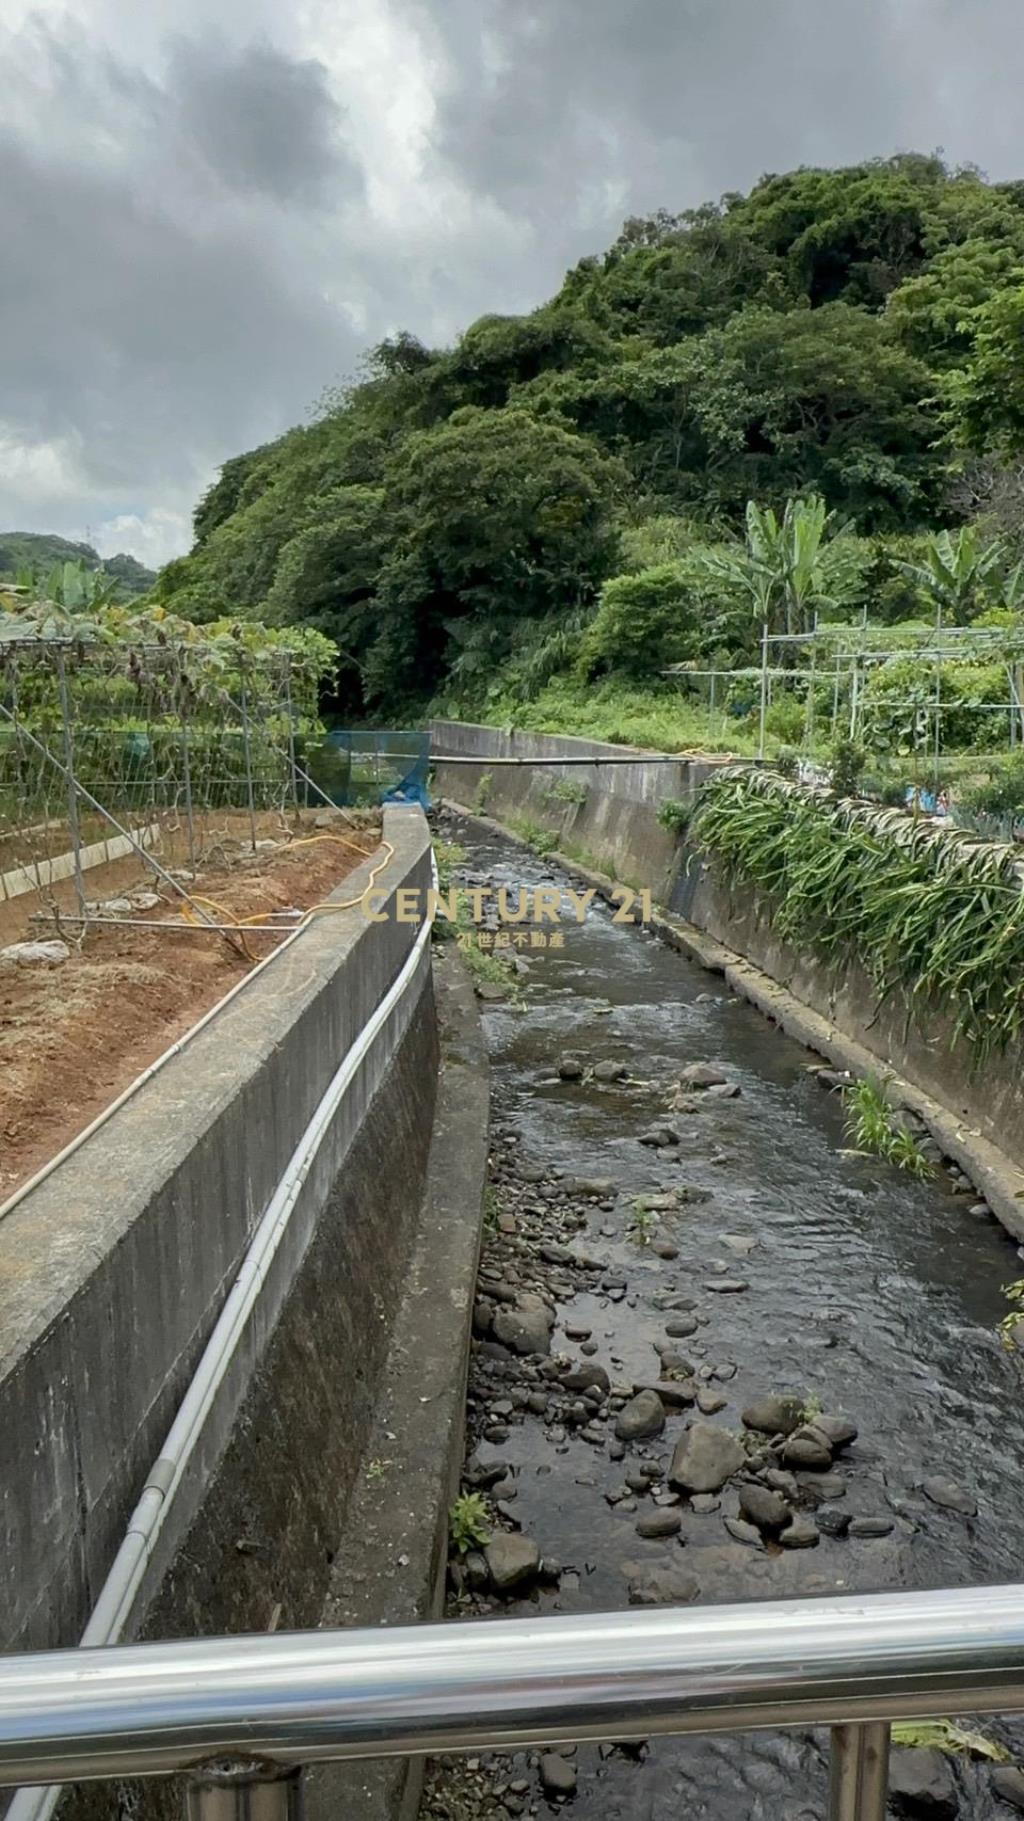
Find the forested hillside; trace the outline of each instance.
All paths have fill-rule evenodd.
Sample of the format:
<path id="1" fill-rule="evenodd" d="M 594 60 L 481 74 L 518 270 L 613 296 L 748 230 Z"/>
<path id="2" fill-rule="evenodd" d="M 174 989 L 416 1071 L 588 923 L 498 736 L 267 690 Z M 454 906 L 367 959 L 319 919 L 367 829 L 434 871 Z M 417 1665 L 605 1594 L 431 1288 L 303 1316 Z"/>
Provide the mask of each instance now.
<path id="1" fill-rule="evenodd" d="M 116 584 L 114 591 L 116 598 L 126 601 L 147 594 L 156 578 L 155 574 L 128 554 L 119 554 L 103 560 L 90 544 L 76 542 L 51 534 L 0 532 L 0 578 L 14 578 L 21 572 L 30 570 L 38 577 L 43 577 L 57 565 L 81 563 L 87 571 L 102 569 Z"/>
<path id="2" fill-rule="evenodd" d="M 484 316 L 447 349 L 433 350 L 400 333 L 371 352 L 363 378 L 329 401 L 313 423 L 229 461 L 195 513 L 195 549 L 162 571 L 157 597 L 194 618 L 237 612 L 320 627 L 341 645 L 345 707 L 396 716 L 436 699 L 469 711 L 519 709 L 559 675 L 570 692 L 606 675 L 656 690 L 664 663 L 701 655 L 734 660 L 757 642 L 750 602 L 729 580 L 729 549 L 751 500 L 780 513 L 790 497 L 819 495 L 856 559 L 833 603 L 847 613 L 866 600 L 885 619 L 911 618 L 922 604 L 911 573 L 924 532 L 978 518 L 1015 541 L 1024 523 L 1024 493 L 1010 462 L 1024 441 L 1024 183 L 989 184 L 975 170 L 948 171 L 937 158 L 908 155 L 838 171 L 803 169 L 686 214 L 631 220 L 605 256 L 581 261 L 551 300 L 527 316 Z"/>

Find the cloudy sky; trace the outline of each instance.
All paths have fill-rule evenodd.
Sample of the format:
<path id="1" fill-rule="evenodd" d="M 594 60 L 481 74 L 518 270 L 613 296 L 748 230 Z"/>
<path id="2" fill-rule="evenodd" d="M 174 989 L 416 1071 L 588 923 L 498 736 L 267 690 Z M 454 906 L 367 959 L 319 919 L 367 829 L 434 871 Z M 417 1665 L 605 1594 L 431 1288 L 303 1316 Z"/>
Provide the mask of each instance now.
<path id="1" fill-rule="evenodd" d="M 191 506 L 222 460 L 303 418 L 324 388 L 351 375 L 366 344 L 399 327 L 444 340 L 485 310 L 514 311 L 541 301 L 579 255 L 606 246 L 626 214 L 687 206 L 794 165 L 937 147 L 998 177 L 1024 175 L 1024 5 L 1021 0 L 288 0 L 0 0 L 0 529 L 53 530 L 158 563 L 188 546 Z"/>

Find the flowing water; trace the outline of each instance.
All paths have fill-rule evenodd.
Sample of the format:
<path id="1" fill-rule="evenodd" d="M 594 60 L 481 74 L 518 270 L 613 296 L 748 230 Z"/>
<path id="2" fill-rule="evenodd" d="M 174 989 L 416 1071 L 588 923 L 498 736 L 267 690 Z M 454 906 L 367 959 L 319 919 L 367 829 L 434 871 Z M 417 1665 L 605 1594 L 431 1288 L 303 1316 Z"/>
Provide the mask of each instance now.
<path id="1" fill-rule="evenodd" d="M 665 1464 L 688 1413 L 670 1411 L 665 1435 L 614 1458 L 613 1417 L 603 1444 L 522 1405 L 487 1357 L 471 1382 L 470 1443 L 476 1465 L 505 1461 L 506 1516 L 564 1567 L 559 1582 L 501 1607 L 512 1612 L 621 1609 L 635 1564 L 666 1561 L 697 1576 L 702 1602 L 1010 1581 L 1022 1578 L 1019 1464 L 1024 1457 L 1020 1359 L 1004 1350 L 995 1329 L 1007 1306 L 1001 1287 L 1022 1272 L 1014 1242 L 943 1175 L 923 1185 L 846 1148 L 841 1102 L 814 1079 L 814 1058 L 729 994 L 717 978 L 596 904 L 583 924 L 563 922 L 564 948 L 526 955 L 521 1004 L 483 1007 L 493 1067 L 495 1205 L 519 1208 L 520 1239 L 497 1241 L 497 1256 L 524 1257 L 523 1234 L 556 1227 L 566 1205 L 587 1210 L 575 1240 L 606 1267 L 572 1294 L 557 1267 L 547 1285 L 560 1297 L 552 1351 L 580 1356 L 564 1329 L 591 1330 L 590 1353 L 616 1383 L 656 1381 L 670 1301 L 690 1302 L 702 1326 L 676 1344 L 724 1407 L 710 1419 L 738 1432 L 740 1408 L 766 1393 L 793 1392 L 856 1420 L 860 1437 L 837 1461 L 848 1513 L 892 1521 L 884 1537 L 826 1536 L 801 1551 L 748 1547 L 724 1525 L 738 1510 L 735 1488 L 725 1487 L 717 1509 L 699 1514 L 683 1504 L 681 1538 L 645 1542 L 635 1530 L 651 1499 L 608 1501 L 640 1463 Z M 780 1733 L 653 1741 L 639 1753 L 584 1746 L 573 1757 L 579 1784 L 570 1806 L 581 1821 L 711 1816 L 717 1821 L 790 1821 L 824 1814 L 824 1736 Z M 673 1116 L 680 1144 L 654 1150 L 637 1140 L 664 1113 L 666 1088 L 690 1062 L 717 1064 L 742 1091 L 737 1099 L 700 1099 L 699 1111 Z M 470 854 L 464 876 L 512 885 L 569 884 L 536 855 L 455 829 Z M 660 1258 L 636 1227 L 635 1198 L 680 1187 L 706 1195 L 660 1217 L 657 1232 L 679 1248 L 677 1259 Z M 964 1760 L 953 1768 L 961 1814 L 979 1818 L 1013 1813 L 992 1796 L 988 1766 Z M 548 1808 L 534 1772 L 503 1764 L 487 1804 L 517 1814 Z M 566 1052 L 591 1067 L 604 1060 L 627 1065 L 626 1083 L 551 1079 Z M 952 1480 L 978 1501 L 974 1517 L 935 1507 L 920 1488 L 934 1474 Z M 610 1178 L 615 1188 L 600 1201 L 572 1202 L 572 1178 Z M 986 1719 L 984 1729 L 1022 1754 L 1021 1731 Z M 727 1295 L 706 1289 L 725 1274 L 749 1287 Z"/>

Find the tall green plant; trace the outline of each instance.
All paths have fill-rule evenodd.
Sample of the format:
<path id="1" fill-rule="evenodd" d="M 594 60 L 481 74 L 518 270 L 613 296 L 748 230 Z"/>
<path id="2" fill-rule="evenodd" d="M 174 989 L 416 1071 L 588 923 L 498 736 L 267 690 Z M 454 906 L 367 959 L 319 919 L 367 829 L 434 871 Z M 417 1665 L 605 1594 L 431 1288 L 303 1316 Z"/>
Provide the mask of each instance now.
<path id="1" fill-rule="evenodd" d="M 846 536 L 847 528 L 816 494 L 807 499 L 789 499 L 780 519 L 772 508 L 749 501 L 746 510 L 744 543 L 732 549 L 711 549 L 693 554 L 696 562 L 712 577 L 749 602 L 754 620 L 790 634 L 809 630 L 816 611 L 837 609 L 855 596 L 861 583 L 862 561 L 856 544 Z"/>
<path id="2" fill-rule="evenodd" d="M 1006 547 L 1002 539 L 983 540 L 976 525 L 965 525 L 955 533 L 945 528 L 928 540 L 921 563 L 900 562 L 899 567 L 922 591 L 939 617 L 947 623 L 964 625 L 984 602 L 986 592 L 994 587 L 997 597 L 1006 589 L 1006 605 L 1018 605 L 1020 597 L 1019 571 L 1004 577 L 1001 589 L 998 573 L 1006 568 Z"/>
<path id="3" fill-rule="evenodd" d="M 911 1010 L 928 1009 L 949 1015 L 955 1034 L 970 1043 L 977 1062 L 1019 1040 L 1024 1029 L 1024 902 L 1016 848 L 977 839 L 892 809 L 880 809 L 848 799 L 840 801 L 769 774 L 732 766 L 716 773 L 704 788 L 691 825 L 693 837 L 726 881 L 758 893 L 771 909 L 774 932 L 831 961 L 855 959 L 874 981 L 882 999 L 898 991 Z"/>

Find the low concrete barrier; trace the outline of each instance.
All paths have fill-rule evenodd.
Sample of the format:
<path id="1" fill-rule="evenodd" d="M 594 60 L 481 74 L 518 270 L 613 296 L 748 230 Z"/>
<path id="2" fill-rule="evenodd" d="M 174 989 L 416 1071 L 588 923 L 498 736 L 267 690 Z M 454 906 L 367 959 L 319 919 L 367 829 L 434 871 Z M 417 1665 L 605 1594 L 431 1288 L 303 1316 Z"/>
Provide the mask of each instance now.
<path id="1" fill-rule="evenodd" d="M 6 1650 L 75 1643 L 254 1229 L 333 1073 L 402 966 L 418 930 L 393 918 L 372 924 L 353 908 L 319 918 L 175 1058 L 0 1223 L 0 1568 L 6 1593 L 0 1638 Z M 428 948 L 412 985 L 395 1008 L 333 1120 L 169 1517 L 131 1628 L 184 1632 L 316 1623 L 362 1446 L 374 1417 L 376 1387 L 420 1214 L 434 1112 L 439 1047 Z M 429 834 L 419 809 L 388 808 L 384 831 L 396 852 L 377 889 L 430 885 Z M 353 899 L 369 882 L 369 864 L 347 879 L 337 896 Z"/>

